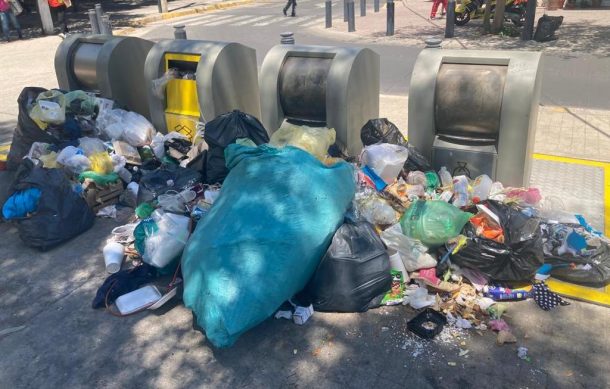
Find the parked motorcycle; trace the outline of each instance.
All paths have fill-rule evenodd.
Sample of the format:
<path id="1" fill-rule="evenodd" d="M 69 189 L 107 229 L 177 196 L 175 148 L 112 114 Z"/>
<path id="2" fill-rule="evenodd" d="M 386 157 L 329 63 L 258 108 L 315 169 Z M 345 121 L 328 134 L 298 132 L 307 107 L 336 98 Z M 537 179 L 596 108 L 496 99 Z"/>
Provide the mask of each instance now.
<path id="1" fill-rule="evenodd" d="M 466 24 L 472 19 L 482 18 L 484 14 L 485 8 L 485 0 L 462 0 L 462 2 L 456 6 L 455 13 L 455 25 L 462 26 Z M 525 19 L 525 7 L 527 0 L 507 0 L 505 6 L 504 19 L 511 22 L 518 27 L 523 26 Z M 494 0 L 491 3 L 491 18 L 494 17 L 496 1 Z"/>

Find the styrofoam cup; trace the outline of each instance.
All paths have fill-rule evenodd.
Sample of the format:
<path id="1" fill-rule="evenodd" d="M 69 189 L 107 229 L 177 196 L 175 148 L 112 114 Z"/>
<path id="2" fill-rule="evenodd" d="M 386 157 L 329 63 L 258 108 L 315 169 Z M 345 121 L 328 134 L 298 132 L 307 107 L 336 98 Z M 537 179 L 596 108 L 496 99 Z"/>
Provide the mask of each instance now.
<path id="1" fill-rule="evenodd" d="M 103 249 L 103 254 L 105 262 L 106 271 L 111 274 L 116 273 L 120 270 L 124 255 L 124 246 L 119 243 L 110 241 L 106 244 Z"/>

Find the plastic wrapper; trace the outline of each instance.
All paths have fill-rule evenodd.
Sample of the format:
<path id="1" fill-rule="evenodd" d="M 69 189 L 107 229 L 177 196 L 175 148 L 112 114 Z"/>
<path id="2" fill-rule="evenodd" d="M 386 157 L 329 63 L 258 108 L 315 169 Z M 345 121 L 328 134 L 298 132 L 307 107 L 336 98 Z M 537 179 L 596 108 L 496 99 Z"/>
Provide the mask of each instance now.
<path id="1" fill-rule="evenodd" d="M 379 305 L 384 295 L 391 288 L 391 279 L 389 258 L 380 239 L 371 225 L 365 222 L 353 224 L 345 223 L 334 234 L 331 244 L 305 289 L 304 293 L 313 305 L 316 311 L 357 312 L 362 312 Z"/>
<path id="2" fill-rule="evenodd" d="M 396 212 L 390 204 L 384 199 L 378 196 L 377 193 L 370 188 L 366 187 L 359 190 L 355 195 L 353 203 L 357 213 L 357 217 L 366 221 L 372 224 L 381 225 L 387 225 L 394 224 L 398 218 Z"/>
<path id="3" fill-rule="evenodd" d="M 91 170 L 98 174 L 105 175 L 113 172 L 114 168 L 111 157 L 105 152 L 102 152 L 91 155 L 89 158 L 91 162 Z"/>
<path id="4" fill-rule="evenodd" d="M 383 143 L 366 146 L 362 152 L 360 159 L 361 164 L 369 167 L 388 185 L 394 182 L 402 170 L 404 164 L 408 157 L 408 152 L 406 148 L 401 146 L 386 143 Z"/>
<path id="5" fill-rule="evenodd" d="M 217 347 L 227 347 L 234 343 L 241 334 L 273 315 L 282 303 L 304 288 L 330 244 L 335 231 L 343 223 L 344 215 L 355 191 L 352 165 L 342 162 L 327 167 L 306 151 L 290 147 L 280 149 L 265 145 L 254 148 L 232 144 L 226 148 L 227 166 L 230 171 L 224 182 L 221 193 L 207 215 L 200 220 L 185 249 L 182 258 L 184 281 L 184 300 L 186 307 L 192 309 L 198 325 L 205 330 L 207 339 Z"/>
<path id="6" fill-rule="evenodd" d="M 528 217 L 515 208 L 493 201 L 488 201 L 483 204 L 492 211 L 500 220 L 500 224 L 504 232 L 505 242 L 499 243 L 492 240 L 477 236 L 475 227 L 468 223 L 462 233 L 468 237 L 466 245 L 456 253 L 451 255 L 451 261 L 460 266 L 475 269 L 496 281 L 523 281 L 531 279 L 539 268 L 544 262 L 544 256 L 542 246 L 542 235 L 539 225 L 539 219 Z"/>
<path id="7" fill-rule="evenodd" d="M 146 118 L 139 114 L 134 112 L 127 112 L 122 118 L 121 123 L 123 127 L 122 139 L 134 147 L 141 147 L 150 144 L 156 132 L 153 126 Z"/>
<path id="8" fill-rule="evenodd" d="M 336 137 L 335 130 L 324 127 L 318 127 L 300 126 L 284 122 L 280 128 L 272 134 L 269 144 L 277 147 L 294 146 L 306 151 L 313 155 L 321 161 L 325 160 L 328 154 L 328 150 L 331 145 L 335 143 Z"/>
<path id="9" fill-rule="evenodd" d="M 388 248 L 398 252 L 405 268 L 409 273 L 419 269 L 435 267 L 437 262 L 427 251 L 429 249 L 418 240 L 407 236 L 403 234 L 400 224 L 397 223 L 383 231 L 381 234 L 381 238 Z"/>
<path id="10" fill-rule="evenodd" d="M 145 250 L 142 257 L 143 261 L 158 268 L 162 268 L 168 265 L 174 259 L 181 254 L 190 234 L 190 218 L 185 216 L 165 212 L 157 210 L 151 215 L 157 226 L 157 230 L 145 238 Z"/>
<path id="11" fill-rule="evenodd" d="M 424 201 L 419 200 L 412 204 L 402 217 L 400 223 L 404 234 L 413 238 L 418 239 L 425 245 L 429 247 L 437 247 L 448 242 L 448 240 L 457 236 L 473 214 L 463 212 L 457 208 L 443 201 L 439 200 Z"/>

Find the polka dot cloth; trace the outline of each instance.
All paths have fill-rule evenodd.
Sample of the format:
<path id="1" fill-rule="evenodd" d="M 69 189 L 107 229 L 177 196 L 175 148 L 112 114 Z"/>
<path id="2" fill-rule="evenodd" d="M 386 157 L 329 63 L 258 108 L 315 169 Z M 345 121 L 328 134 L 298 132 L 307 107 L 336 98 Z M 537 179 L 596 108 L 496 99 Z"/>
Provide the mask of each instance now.
<path id="1" fill-rule="evenodd" d="M 561 306 L 569 305 L 569 302 L 563 300 L 560 296 L 553 292 L 549 290 L 547 285 L 544 283 L 535 283 L 532 290 L 533 294 L 533 299 L 535 300 L 539 307 L 546 311 L 550 310 L 558 305 L 563 305 Z"/>

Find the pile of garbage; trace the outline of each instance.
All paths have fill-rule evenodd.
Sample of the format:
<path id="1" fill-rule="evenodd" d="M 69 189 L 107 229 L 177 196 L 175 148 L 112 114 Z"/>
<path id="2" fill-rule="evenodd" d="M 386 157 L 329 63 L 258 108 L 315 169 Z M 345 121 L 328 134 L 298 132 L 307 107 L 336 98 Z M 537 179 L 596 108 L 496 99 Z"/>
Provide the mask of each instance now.
<path id="1" fill-rule="evenodd" d="M 193 138 L 176 132 L 161 134 L 141 115 L 115 107 L 113 102 L 81 91 L 67 92 L 26 87 L 19 98 L 20 114 L 7 165 L 16 175 L 2 210 L 3 218 L 15 222 L 24 244 L 45 250 L 77 236 L 92 226 L 96 217 L 116 217 L 117 209 L 134 209 L 130 223 L 115 228 L 103 249 L 106 271 L 110 273 L 92 301 L 93 309 L 104 308 L 118 317 L 159 307 L 181 297 L 210 342 L 217 347 L 229 347 L 245 332 L 272 316 L 304 324 L 316 312 L 362 312 L 385 305 L 407 305 L 420 312 L 409 323 L 409 329 L 422 338 L 434 338 L 447 326 L 497 331 L 498 344 L 517 342 L 502 314 L 509 308 L 503 301 L 533 299 L 544 311 L 567 303 L 544 284 L 549 276 L 575 284 L 599 287 L 610 283 L 610 241 L 581 217 L 557 208 L 556 201 L 546 200 L 536 188 L 509 188 L 485 175 L 473 178 L 447 171 L 443 166 L 437 172 L 388 119 L 371 119 L 361 130 L 364 149 L 356 162 L 329 155 L 335 143 L 335 130 L 286 123 L 270 137 L 257 119 L 239 111 L 228 112 L 200 126 Z"/>

